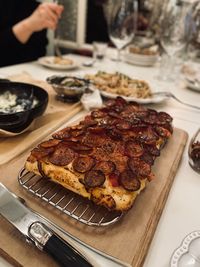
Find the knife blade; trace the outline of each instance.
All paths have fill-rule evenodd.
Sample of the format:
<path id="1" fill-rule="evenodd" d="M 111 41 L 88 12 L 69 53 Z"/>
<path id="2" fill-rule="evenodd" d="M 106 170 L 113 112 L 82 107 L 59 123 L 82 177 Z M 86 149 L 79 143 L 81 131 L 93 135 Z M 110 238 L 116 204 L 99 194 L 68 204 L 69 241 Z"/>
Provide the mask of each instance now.
<path id="1" fill-rule="evenodd" d="M 17 196 L 12 193 L 0 182 L 0 214 L 23 234 L 28 242 L 32 242 L 36 247 L 48 253 L 58 262 L 60 266 L 71 267 L 92 267 L 93 265 L 75 248 L 71 244 L 64 240 L 59 236 L 50 228 L 43 222 L 39 220 L 37 216 L 19 201 Z"/>

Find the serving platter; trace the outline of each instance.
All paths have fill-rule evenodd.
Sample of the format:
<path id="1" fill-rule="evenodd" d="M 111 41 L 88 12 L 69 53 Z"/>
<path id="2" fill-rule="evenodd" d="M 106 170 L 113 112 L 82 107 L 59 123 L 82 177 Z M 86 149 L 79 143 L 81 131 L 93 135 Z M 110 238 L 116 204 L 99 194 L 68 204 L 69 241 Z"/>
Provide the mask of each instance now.
<path id="1" fill-rule="evenodd" d="M 146 66 L 151 66 L 155 64 L 156 63 L 158 59 L 158 55 L 157 54 L 153 55 L 144 55 L 136 54 L 128 52 L 125 52 L 123 56 L 124 61 L 128 62 L 129 63 L 135 65 L 144 66 L 148 67 Z"/>
<path id="2" fill-rule="evenodd" d="M 113 225 L 106 227 L 94 228 L 75 221 L 68 216 L 32 194 L 28 194 L 18 183 L 17 176 L 24 163 L 30 151 L 27 151 L 16 159 L 1 167 L 0 165 L 1 176 L 0 181 L 12 191 L 26 200 L 27 205 L 38 212 L 90 246 L 135 267 L 139 267 L 143 266 L 144 260 L 158 223 L 177 170 L 187 139 L 187 135 L 183 130 L 175 128 L 173 136 L 163 150 L 161 155 L 155 163 L 155 167 L 154 172 L 156 176 L 154 181 L 152 181 L 140 195 L 131 210 L 120 220 Z M 10 256 L 23 266 L 27 266 L 31 263 L 32 267 L 38 267 L 57 266 L 54 262 L 49 259 L 46 255 L 39 252 L 35 249 L 29 246 L 24 246 L 24 242 L 13 228 L 0 219 L 0 246 Z"/>
<path id="3" fill-rule="evenodd" d="M 51 69 L 58 70 L 71 70 L 79 67 L 79 64 L 73 59 L 68 56 L 62 56 L 63 60 L 68 59 L 72 61 L 72 63 L 71 64 L 59 63 L 55 63 L 55 59 L 58 57 L 52 56 L 46 56 L 38 59 L 38 63 L 43 66 Z M 62 59 L 59 61 L 62 62 Z"/>
<path id="4" fill-rule="evenodd" d="M 152 97 L 148 98 L 144 98 L 128 97 L 120 95 L 121 96 L 127 101 L 134 101 L 141 104 L 154 104 L 163 102 L 167 100 L 167 97 L 163 95 L 162 96 L 160 95 L 153 95 Z M 104 97 L 113 99 L 119 96 L 118 94 L 109 93 L 101 90 L 99 90 L 101 95 Z M 159 92 L 157 91 L 153 91 L 152 93 Z"/>
<path id="5" fill-rule="evenodd" d="M 195 78 L 193 81 L 192 79 L 190 80 L 187 79 L 185 80 L 186 84 L 186 88 L 196 92 L 200 92 L 200 82 L 198 79 L 198 82 L 195 82 Z"/>

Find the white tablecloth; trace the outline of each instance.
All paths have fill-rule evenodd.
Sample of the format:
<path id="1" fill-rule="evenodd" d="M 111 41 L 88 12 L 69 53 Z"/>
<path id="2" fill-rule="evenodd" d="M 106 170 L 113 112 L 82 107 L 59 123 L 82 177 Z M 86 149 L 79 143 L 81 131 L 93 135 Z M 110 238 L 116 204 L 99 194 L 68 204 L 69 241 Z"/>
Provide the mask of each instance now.
<path id="1" fill-rule="evenodd" d="M 179 169 L 177 173 L 168 198 L 147 255 L 144 265 L 144 267 L 165 267 L 169 266 L 170 258 L 175 248 L 179 246 L 183 238 L 189 233 L 200 228 L 200 214 L 198 210 L 198 205 L 200 202 L 200 175 L 196 173 L 189 167 L 188 163 L 187 146 L 186 148 Z M 181 77 L 177 76 L 176 82 L 160 82 L 155 79 L 158 73 L 158 67 L 139 67 L 124 63 L 117 64 L 116 62 L 105 59 L 102 63 L 98 64 L 92 68 L 85 68 L 81 67 L 75 71 L 66 72 L 69 74 L 82 74 L 85 72 L 90 73 L 100 69 L 108 71 L 118 70 L 133 77 L 143 79 L 149 82 L 152 87 L 170 91 L 182 100 L 194 105 L 200 106 L 200 93 L 192 91 L 183 87 Z M 150 106 L 153 108 L 165 111 L 172 115 L 174 119 L 173 125 L 184 130 L 189 134 L 189 140 L 200 126 L 200 111 L 185 107 L 172 99 L 165 102 Z M 60 74 L 67 75 L 65 70 L 61 72 L 42 67 L 36 62 L 12 66 L 0 69 L 0 75 L 11 75 L 23 72 L 29 72 L 34 78 L 44 80 L 49 76 L 56 74 Z M 93 254 L 101 267 L 113 267 L 118 265 L 108 262 Z M 87 59 L 75 56 L 80 63 Z M 7 266 L 4 261 L 0 260 L 0 266 Z"/>

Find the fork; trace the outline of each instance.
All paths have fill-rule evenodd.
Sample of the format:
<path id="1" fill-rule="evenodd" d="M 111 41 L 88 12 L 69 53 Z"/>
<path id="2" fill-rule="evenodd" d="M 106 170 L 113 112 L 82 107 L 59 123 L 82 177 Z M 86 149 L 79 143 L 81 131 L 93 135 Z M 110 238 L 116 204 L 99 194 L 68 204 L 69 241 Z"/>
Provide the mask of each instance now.
<path id="1" fill-rule="evenodd" d="M 54 45 L 55 52 L 56 56 L 60 58 L 61 60 L 63 57 L 61 51 L 59 47 L 59 41 L 57 41 L 61 38 L 60 37 L 58 34 L 58 29 L 56 29 L 55 32 L 54 37 L 56 40 L 56 41 Z M 53 0 L 53 3 L 58 4 L 59 4 L 59 1 L 57 0 Z"/>
<path id="2" fill-rule="evenodd" d="M 178 98 L 173 94 L 170 92 L 163 91 L 161 92 L 156 92 L 151 95 L 156 96 L 163 96 L 168 98 L 172 98 L 181 104 L 189 107 L 195 109 L 200 110 L 200 107 L 193 105 L 192 105 L 188 103 L 183 102 L 183 101 Z"/>

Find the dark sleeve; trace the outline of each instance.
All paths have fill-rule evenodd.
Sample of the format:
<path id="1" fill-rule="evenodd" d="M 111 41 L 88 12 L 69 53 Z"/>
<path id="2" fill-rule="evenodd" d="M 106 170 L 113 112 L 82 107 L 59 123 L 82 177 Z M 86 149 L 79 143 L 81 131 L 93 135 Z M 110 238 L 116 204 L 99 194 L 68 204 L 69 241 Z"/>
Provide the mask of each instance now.
<path id="1" fill-rule="evenodd" d="M 21 43 L 15 36 L 12 30 L 13 25 L 29 16 L 39 4 L 35 1 L 26 0 L 27 5 L 20 5 L 24 9 L 15 6 L 15 3 L 20 4 L 13 0 L 12 5 L 11 4 L 9 11 L 7 7 L 7 13 L 4 19 L 0 19 L 0 61 L 0 66 L 4 66 L 21 63 L 29 61 L 35 60 L 39 57 L 45 55 L 46 51 L 46 46 L 48 42 L 46 35 L 46 30 L 34 33 L 32 35 L 26 44 Z"/>

